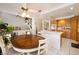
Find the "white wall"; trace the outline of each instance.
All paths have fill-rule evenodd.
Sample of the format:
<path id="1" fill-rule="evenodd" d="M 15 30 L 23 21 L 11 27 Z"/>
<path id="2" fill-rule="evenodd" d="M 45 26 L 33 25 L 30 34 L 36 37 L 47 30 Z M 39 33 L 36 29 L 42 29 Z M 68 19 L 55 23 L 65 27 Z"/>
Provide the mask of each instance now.
<path id="1" fill-rule="evenodd" d="M 22 27 L 20 26 L 25 27 L 26 27 L 26 25 L 24 19 L 25 18 L 17 17 L 15 16 L 17 15 L 7 14 L 9 13 L 0 12 L 0 17 L 2 17 L 4 22 L 9 24 L 10 25 Z M 36 25 L 37 25 L 39 24 L 35 24 L 38 22 L 36 20 L 38 19 L 34 17 L 36 17 L 36 16 L 35 14 L 32 18 L 32 33 L 35 34 L 36 34 Z M 39 27 L 40 26 L 38 26 L 38 27 Z"/>
<path id="2" fill-rule="evenodd" d="M 38 13 L 35 17 L 36 26 L 38 31 L 41 31 L 42 29 L 42 20 L 45 20 L 41 17 L 43 16 L 39 14 Z"/>
<path id="3" fill-rule="evenodd" d="M 18 26 L 24 25 L 25 21 L 24 23 L 24 19 L 20 17 L 16 17 L 16 15 L 9 14 L 7 13 L 2 13 L 4 12 L 0 13 L 0 15 L 3 19 L 3 21 L 11 25 Z"/>
<path id="4" fill-rule="evenodd" d="M 25 25 L 25 23 L 24 19 L 20 17 L 16 17 L 16 15 L 13 15 L 8 13 L 0 12 L 0 17 L 2 17 L 4 22 L 8 23 L 10 25 L 16 26 L 20 26 L 20 27 Z M 46 20 L 43 18 L 43 15 L 37 14 L 33 14 L 32 17 L 33 15 L 32 20 L 32 34 L 33 32 L 35 35 L 36 29 L 37 26 L 37 30 L 40 31 L 41 31 L 43 26 L 42 25 L 42 20 Z"/>

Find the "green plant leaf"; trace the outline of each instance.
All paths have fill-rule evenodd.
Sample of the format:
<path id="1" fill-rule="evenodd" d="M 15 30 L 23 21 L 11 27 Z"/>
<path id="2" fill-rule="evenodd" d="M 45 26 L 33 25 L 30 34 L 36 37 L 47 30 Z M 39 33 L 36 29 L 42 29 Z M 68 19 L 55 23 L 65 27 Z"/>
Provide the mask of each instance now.
<path id="1" fill-rule="evenodd" d="M 0 24 L 3 24 L 4 23 L 2 19 L 0 19 Z"/>

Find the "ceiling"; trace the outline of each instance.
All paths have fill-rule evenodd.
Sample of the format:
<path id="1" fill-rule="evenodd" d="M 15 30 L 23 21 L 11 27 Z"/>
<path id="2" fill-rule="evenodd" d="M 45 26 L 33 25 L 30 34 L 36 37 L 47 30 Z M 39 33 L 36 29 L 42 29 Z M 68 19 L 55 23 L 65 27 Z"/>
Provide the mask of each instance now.
<path id="1" fill-rule="evenodd" d="M 19 3 L 0 3 L 0 10 L 7 11 L 15 12 L 16 10 L 16 12 L 20 11 L 21 13 L 21 9 L 22 5 L 24 7 L 30 8 L 28 9 L 34 12 L 38 12 L 38 10 L 42 10 L 42 12 L 49 11 L 47 10 L 53 9 L 62 5 L 65 5 L 62 3 L 29 3 L 25 4 Z"/>
<path id="2" fill-rule="evenodd" d="M 28 7 L 30 12 L 33 13 L 38 13 L 38 10 L 42 10 L 41 14 L 43 14 L 50 17 L 52 16 L 55 17 L 63 17 L 75 14 L 79 14 L 79 7 L 78 9 L 79 4 L 75 3 L 77 4 L 65 3 L 29 3 L 25 4 L 21 3 L 0 3 L 0 10 L 1 12 L 5 12 L 17 15 L 18 13 L 19 15 L 22 11 L 21 8 L 22 6 L 27 7 Z M 72 11 L 69 9 L 72 7 L 74 7 L 74 10 Z"/>
<path id="3" fill-rule="evenodd" d="M 79 3 L 74 3 L 76 4 L 71 4 L 67 6 L 57 9 L 53 10 L 50 12 L 45 14 L 45 17 L 49 18 L 51 17 L 52 18 L 63 18 L 67 17 L 65 18 L 71 17 L 77 15 L 79 15 Z M 72 11 L 71 9 L 72 7 Z M 47 17 L 47 16 L 48 16 L 49 17 Z"/>

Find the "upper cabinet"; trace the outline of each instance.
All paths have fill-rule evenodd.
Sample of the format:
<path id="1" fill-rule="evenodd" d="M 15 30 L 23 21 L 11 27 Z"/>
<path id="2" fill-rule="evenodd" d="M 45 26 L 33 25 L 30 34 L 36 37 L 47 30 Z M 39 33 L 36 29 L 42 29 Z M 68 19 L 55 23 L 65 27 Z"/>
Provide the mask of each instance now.
<path id="1" fill-rule="evenodd" d="M 77 21 L 78 17 L 72 17 L 71 20 L 71 39 L 77 41 L 77 23 L 78 25 Z"/>
<path id="2" fill-rule="evenodd" d="M 77 40 L 79 43 L 79 17 L 78 15 L 77 24 Z"/>
<path id="3" fill-rule="evenodd" d="M 71 30 L 70 23 L 70 18 L 66 18 L 68 19 L 64 19 L 52 20 L 51 23 L 51 28 L 52 26 L 51 30 L 55 31 L 53 30 L 58 31 L 64 32 L 63 33 L 62 37 L 66 38 L 70 38 L 70 28 Z"/>
<path id="4" fill-rule="evenodd" d="M 71 21 L 71 39 L 77 42 L 79 42 L 79 16 L 76 16 L 72 18 Z"/>

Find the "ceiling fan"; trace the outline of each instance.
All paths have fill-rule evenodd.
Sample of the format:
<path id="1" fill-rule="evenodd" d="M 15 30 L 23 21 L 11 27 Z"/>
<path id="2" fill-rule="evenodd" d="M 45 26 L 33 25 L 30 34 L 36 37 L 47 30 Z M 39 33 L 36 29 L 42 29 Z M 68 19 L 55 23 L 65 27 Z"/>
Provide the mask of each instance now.
<path id="1" fill-rule="evenodd" d="M 29 13 L 37 12 L 38 14 L 38 12 L 41 13 L 43 11 L 41 10 L 36 10 L 38 11 L 34 10 L 36 11 L 32 10 L 28 10 L 30 9 L 28 7 L 26 3 L 25 6 L 20 7 L 20 8 L 22 12 L 19 16 L 18 14 L 17 17 L 21 17 L 26 19 L 30 19 L 31 17 Z"/>
<path id="2" fill-rule="evenodd" d="M 25 11 L 23 10 L 28 11 L 28 8 L 21 7 L 22 10 Z"/>
<path id="3" fill-rule="evenodd" d="M 28 10 L 30 9 L 28 8 L 29 7 L 25 8 L 27 5 L 24 7 L 23 6 L 19 9 L 21 9 L 22 13 L 15 16 L 17 17 L 21 17 L 26 19 L 30 19 L 31 17 Z"/>

